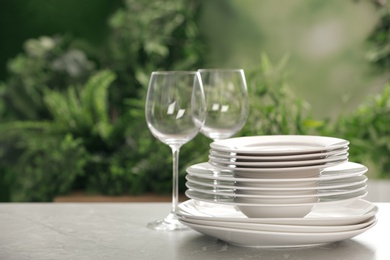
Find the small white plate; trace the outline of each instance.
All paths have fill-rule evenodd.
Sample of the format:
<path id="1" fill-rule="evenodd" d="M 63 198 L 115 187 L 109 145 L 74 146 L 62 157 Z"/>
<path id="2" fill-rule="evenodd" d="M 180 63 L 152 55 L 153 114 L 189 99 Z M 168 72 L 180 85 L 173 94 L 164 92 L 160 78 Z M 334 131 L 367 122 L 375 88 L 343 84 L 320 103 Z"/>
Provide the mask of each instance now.
<path id="1" fill-rule="evenodd" d="M 262 231 L 279 232 L 313 233 L 340 232 L 350 231 L 364 228 L 364 227 L 368 226 L 377 221 L 376 217 L 373 216 L 362 222 L 354 224 L 342 225 L 329 226 L 303 225 L 297 225 L 275 224 L 257 223 L 253 223 L 222 221 L 218 221 L 202 219 L 197 219 L 189 218 L 182 216 L 178 216 L 179 220 L 185 221 L 187 223 L 197 224 L 202 225 L 206 225 L 218 227 L 232 228 L 244 230 Z"/>
<path id="2" fill-rule="evenodd" d="M 281 182 L 290 183 L 298 183 L 296 182 L 304 183 L 316 181 L 333 180 L 346 178 L 355 176 L 359 176 L 367 172 L 368 168 L 363 165 L 357 163 L 351 162 L 347 162 L 334 166 L 324 169 L 319 177 L 307 178 L 282 178 L 276 179 L 268 178 L 270 179 L 254 178 L 239 178 L 234 176 L 233 171 L 229 170 L 221 170 L 221 169 L 209 164 L 207 161 L 203 163 L 199 163 L 191 166 L 186 170 L 189 175 L 201 178 L 208 179 L 224 181 L 236 181 L 247 182 L 270 183 L 283 183 Z"/>
<path id="3" fill-rule="evenodd" d="M 346 146 L 339 149 L 334 150 L 327 152 L 322 152 L 305 154 L 289 155 L 268 155 L 260 156 L 249 154 L 243 154 L 227 152 L 222 152 L 211 149 L 209 150 L 209 154 L 216 157 L 223 159 L 232 159 L 246 161 L 263 161 L 267 162 L 274 161 L 291 161 L 317 159 L 324 159 L 328 157 L 336 156 L 347 153 L 350 147 Z"/>
<path id="4" fill-rule="evenodd" d="M 217 238 L 230 244 L 247 247 L 266 248 L 291 247 L 300 247 L 315 246 L 339 241 L 351 238 L 360 234 L 372 228 L 377 223 L 375 222 L 363 228 L 349 231 L 333 232 L 320 232 L 316 233 L 294 232 L 276 232 L 238 229 L 234 228 L 220 227 L 196 224 L 180 220 L 184 224 L 193 229 L 203 234 Z"/>
<path id="5" fill-rule="evenodd" d="M 231 181 L 218 181 L 196 177 L 190 175 L 186 175 L 186 179 L 188 183 L 192 183 L 206 187 L 227 189 L 236 190 L 251 190 L 255 191 L 259 190 L 270 191 L 279 191 L 277 190 L 286 191 L 311 190 L 332 189 L 337 189 L 349 187 L 359 185 L 367 182 L 368 178 L 364 175 L 360 176 L 347 177 L 347 178 L 328 181 L 323 181 L 321 180 L 313 186 L 303 185 L 300 187 L 279 187 L 276 185 L 272 187 L 265 185 L 264 186 L 260 184 L 250 186 L 246 183 Z"/>
<path id="6" fill-rule="evenodd" d="M 257 223 L 283 225 L 328 226 L 351 225 L 363 222 L 372 217 L 378 212 L 378 207 L 374 204 L 368 201 L 361 199 L 356 199 L 330 204 L 318 204 L 312 208 L 311 212 L 303 218 L 249 218 L 234 206 L 215 203 L 204 202 L 190 199 L 179 204 L 178 209 L 178 215 L 183 217 L 200 220 L 236 222 L 245 223 Z"/>
<path id="7" fill-rule="evenodd" d="M 225 152 L 232 152 L 246 154 L 269 155 L 282 155 L 305 154 L 311 153 L 326 152 L 341 148 L 349 145 L 349 142 L 343 139 L 331 137 L 303 135 L 270 135 L 268 136 L 253 136 L 233 138 L 215 141 L 210 144 L 210 146 L 213 150 Z"/>

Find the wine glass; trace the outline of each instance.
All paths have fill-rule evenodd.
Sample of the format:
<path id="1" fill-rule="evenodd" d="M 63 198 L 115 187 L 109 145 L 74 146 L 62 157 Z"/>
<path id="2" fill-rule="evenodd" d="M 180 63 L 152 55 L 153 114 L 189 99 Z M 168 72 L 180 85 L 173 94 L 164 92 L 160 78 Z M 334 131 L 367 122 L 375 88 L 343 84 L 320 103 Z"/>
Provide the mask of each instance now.
<path id="1" fill-rule="evenodd" d="M 171 147 L 173 159 L 173 180 L 172 203 L 171 211 L 168 216 L 163 219 L 148 223 L 149 228 L 157 230 L 175 230 L 188 228 L 179 222 L 176 213 L 178 202 L 178 177 L 179 173 L 178 169 L 179 153 L 181 146 L 193 139 L 199 132 L 204 123 L 206 112 L 205 98 L 201 78 L 199 72 L 193 71 L 161 71 L 161 72 L 152 72 L 148 88 L 145 111 L 147 124 L 151 132 L 157 139 Z"/>
<path id="2" fill-rule="evenodd" d="M 204 89 L 207 108 L 207 116 L 204 125 L 200 130 L 205 136 L 210 138 L 214 141 L 231 137 L 241 130 L 247 120 L 249 109 L 247 86 L 243 69 L 199 69 Z"/>
<path id="3" fill-rule="evenodd" d="M 248 95 L 246 81 L 243 69 L 199 69 L 204 89 L 207 109 L 207 116 L 204 125 L 200 131 L 207 137 L 212 139 L 214 141 L 231 137 L 241 130 L 247 119 L 249 111 Z M 214 186 L 213 190 L 217 193 L 218 180 L 213 181 Z M 216 169 L 212 169 L 214 176 L 218 176 L 220 171 Z"/>

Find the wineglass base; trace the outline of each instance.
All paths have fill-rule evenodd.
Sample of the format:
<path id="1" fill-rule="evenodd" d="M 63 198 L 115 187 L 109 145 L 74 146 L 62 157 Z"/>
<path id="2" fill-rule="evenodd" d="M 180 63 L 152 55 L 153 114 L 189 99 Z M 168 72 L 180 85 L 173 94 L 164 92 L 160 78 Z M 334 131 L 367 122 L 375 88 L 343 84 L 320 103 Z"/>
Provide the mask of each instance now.
<path id="1" fill-rule="evenodd" d="M 149 222 L 147 225 L 147 227 L 154 230 L 165 231 L 187 230 L 189 229 L 188 227 L 179 222 L 179 221 L 177 217 L 174 213 L 170 213 L 169 215 L 162 220 L 152 221 L 154 222 Z"/>

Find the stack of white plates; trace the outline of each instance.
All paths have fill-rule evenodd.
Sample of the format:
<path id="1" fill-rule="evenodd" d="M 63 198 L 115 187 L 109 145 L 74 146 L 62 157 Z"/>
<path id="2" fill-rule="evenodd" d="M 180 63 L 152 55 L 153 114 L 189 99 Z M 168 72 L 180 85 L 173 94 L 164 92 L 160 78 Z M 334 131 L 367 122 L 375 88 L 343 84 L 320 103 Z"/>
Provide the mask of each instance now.
<path id="1" fill-rule="evenodd" d="M 187 169 L 186 195 L 192 200 L 180 204 L 179 215 L 181 221 L 193 229 L 237 245 L 264 247 L 293 246 L 304 246 L 331 242 L 352 237 L 366 230 L 375 223 L 376 207 L 370 203 L 361 199 L 367 194 L 366 166 L 348 161 L 348 141 L 337 138 L 317 136 L 289 136 L 257 136 L 226 139 L 212 143 L 208 162 L 193 165 Z M 355 218 L 362 219 L 356 222 Z"/>
<path id="2" fill-rule="evenodd" d="M 349 142 L 345 140 L 337 138 L 317 136 L 312 136 L 279 135 L 275 136 L 253 136 L 227 139 L 211 143 L 211 148 L 209 158 L 209 163 L 221 169 L 234 170 L 235 174 L 241 177 L 282 178 L 310 177 L 317 176 L 323 168 L 339 164 L 348 160 L 348 149 Z"/>
<path id="3" fill-rule="evenodd" d="M 198 201 L 192 199 L 180 204 L 178 216 L 181 222 L 191 228 L 203 234 L 217 238 L 231 244 L 249 247 L 295 247 L 314 246 L 334 242 L 351 238 L 364 232 L 374 226 L 377 221 L 375 215 L 378 210 L 377 206 L 363 199 L 359 199 L 343 203 L 329 204 L 320 204 L 313 208 L 310 213 L 303 218 L 249 218 L 243 214 L 233 206 Z"/>

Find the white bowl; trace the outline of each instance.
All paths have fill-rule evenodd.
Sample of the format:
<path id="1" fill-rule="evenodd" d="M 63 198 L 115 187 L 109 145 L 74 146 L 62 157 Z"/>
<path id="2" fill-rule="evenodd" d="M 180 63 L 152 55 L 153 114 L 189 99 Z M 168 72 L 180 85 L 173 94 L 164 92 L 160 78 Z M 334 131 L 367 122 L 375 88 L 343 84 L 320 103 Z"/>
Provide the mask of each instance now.
<path id="1" fill-rule="evenodd" d="M 320 176 L 322 171 L 326 167 L 322 166 L 322 168 L 307 167 L 307 169 L 303 169 L 303 167 L 296 167 L 297 169 L 292 170 L 292 168 L 269 168 L 268 172 L 266 168 L 258 169 L 259 171 L 253 168 L 243 169 L 245 168 L 240 168 L 232 169 L 235 178 L 247 178 L 270 179 L 284 179 L 307 178 L 316 178 Z"/>
<path id="2" fill-rule="evenodd" d="M 255 195 L 264 196 L 262 195 L 271 196 L 298 196 L 313 195 L 317 194 L 317 190 L 313 189 L 306 189 L 301 190 L 297 189 L 298 190 L 285 190 L 281 189 L 273 190 L 254 190 L 236 189 L 235 192 L 236 194 L 249 195 Z"/>
<path id="3" fill-rule="evenodd" d="M 270 196 L 258 197 L 245 197 L 241 196 L 234 198 L 234 201 L 240 203 L 246 203 L 255 205 L 258 204 L 296 204 L 309 203 L 313 203 L 318 201 L 318 196 L 309 195 L 307 196 L 285 197 L 280 197 L 276 196 L 274 197 Z"/>
<path id="4" fill-rule="evenodd" d="M 318 186 L 318 181 L 314 180 L 291 181 L 270 181 L 272 180 L 265 182 L 243 181 L 237 181 L 235 182 L 235 186 L 237 189 L 241 189 L 250 188 L 250 189 L 255 188 L 262 189 L 260 188 L 271 189 L 279 189 L 283 188 L 290 189 L 313 189 L 313 188 Z"/>
<path id="5" fill-rule="evenodd" d="M 309 198 L 316 201 L 310 201 L 313 203 L 305 203 L 286 205 L 286 201 L 284 199 L 284 204 L 275 204 L 263 205 L 265 204 L 259 205 L 239 205 L 235 206 L 244 214 L 250 218 L 301 218 L 305 216 L 310 213 L 315 204 L 312 202 L 316 202 L 318 200 L 315 198 Z M 250 203 L 249 199 L 236 198 L 236 203 Z"/>
<path id="6" fill-rule="evenodd" d="M 245 215 L 250 218 L 302 218 L 306 216 L 312 209 L 314 205 L 291 206 L 291 207 L 272 205 L 274 206 L 266 206 L 268 207 L 260 206 L 237 206 L 241 211 Z"/>

